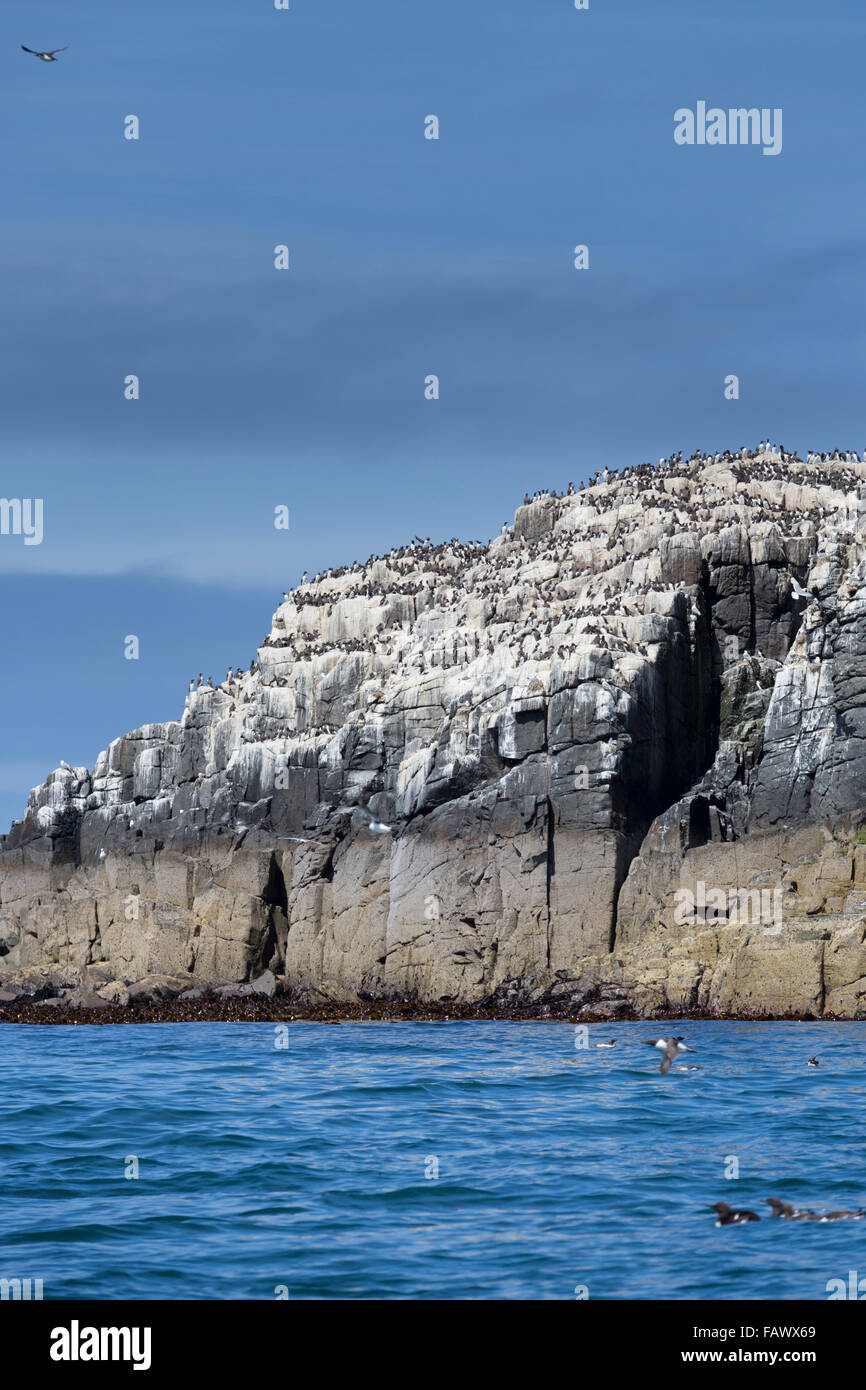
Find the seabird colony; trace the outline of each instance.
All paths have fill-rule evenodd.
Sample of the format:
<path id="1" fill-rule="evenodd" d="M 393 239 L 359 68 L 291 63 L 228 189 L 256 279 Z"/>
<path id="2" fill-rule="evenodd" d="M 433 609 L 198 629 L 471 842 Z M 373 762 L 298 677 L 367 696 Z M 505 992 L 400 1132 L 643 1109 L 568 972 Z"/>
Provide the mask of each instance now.
<path id="1" fill-rule="evenodd" d="M 860 508 L 866 508 L 866 450 L 808 451 L 805 461 L 782 445 L 763 441 L 757 447 L 684 457 L 681 451 L 652 463 L 593 473 L 587 484 L 526 494 L 513 523 L 490 543 L 452 539 L 438 544 L 421 537 L 360 562 L 324 570 L 284 593 L 269 630 L 248 670 L 230 668 L 221 684 L 192 680 L 187 702 L 223 695 L 240 708 L 260 696 L 261 687 L 296 687 L 299 679 L 308 693 L 283 712 L 276 700 L 261 728 L 261 737 L 300 740 L 338 734 L 342 720 L 333 718 L 332 688 L 364 687 L 367 705 L 387 708 L 389 691 L 404 682 L 473 683 L 474 675 L 489 680 L 491 663 L 513 673 L 550 680 L 558 664 L 589 660 L 612 690 L 628 671 L 628 656 L 645 657 L 658 632 L 653 618 L 690 615 L 673 583 L 663 583 L 659 549 L 663 539 L 744 525 L 751 535 L 815 538 L 817 548 L 859 546 Z M 798 582 L 795 598 L 811 598 Z"/>

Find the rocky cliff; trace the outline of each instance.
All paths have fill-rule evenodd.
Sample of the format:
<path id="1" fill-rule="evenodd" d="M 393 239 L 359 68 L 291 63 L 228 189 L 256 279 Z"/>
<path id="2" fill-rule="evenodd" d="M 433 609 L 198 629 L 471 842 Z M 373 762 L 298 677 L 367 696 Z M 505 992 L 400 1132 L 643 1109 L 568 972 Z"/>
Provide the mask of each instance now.
<path id="1" fill-rule="evenodd" d="M 256 982 L 310 996 L 521 1001 L 604 1014 L 698 1009 L 745 1014 L 866 1016 L 866 587 L 859 527 L 866 468 L 854 455 L 798 456 L 765 447 L 598 474 L 590 487 L 528 498 L 492 544 L 420 541 L 300 584 L 278 608 L 251 670 L 190 690 L 181 719 L 140 728 L 114 741 L 91 769 L 61 767 L 31 794 L 25 816 L 0 842 L 0 977 L 4 985 L 124 998 L 138 990 Z"/>

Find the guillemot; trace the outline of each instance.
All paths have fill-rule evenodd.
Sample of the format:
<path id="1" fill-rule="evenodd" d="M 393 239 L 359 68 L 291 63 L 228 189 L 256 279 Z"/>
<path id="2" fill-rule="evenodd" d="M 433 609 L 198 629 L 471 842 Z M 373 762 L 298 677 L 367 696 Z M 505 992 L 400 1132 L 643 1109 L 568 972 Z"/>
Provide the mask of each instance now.
<path id="1" fill-rule="evenodd" d="M 719 1226 L 760 1220 L 759 1216 L 750 1210 L 740 1209 L 731 1209 L 729 1205 L 724 1202 L 720 1202 L 712 1205 L 711 1209 L 717 1212 L 718 1218 L 715 1224 Z"/>
<path id="2" fill-rule="evenodd" d="M 60 52 L 67 51 L 69 46 L 65 46 L 56 50 L 46 51 L 40 51 L 32 50 L 25 46 L 21 45 L 22 50 L 44 61 L 49 62 L 57 61 L 55 55 Z"/>
<path id="3" fill-rule="evenodd" d="M 765 1199 L 772 1208 L 772 1217 L 789 1220 L 819 1220 L 818 1215 L 810 1210 L 806 1209 L 795 1209 L 791 1204 L 775 1198 Z"/>
<path id="4" fill-rule="evenodd" d="M 660 1074 L 665 1074 L 670 1070 L 672 1063 L 681 1052 L 692 1052 L 696 1050 L 686 1045 L 681 1037 L 663 1038 L 645 1040 L 645 1044 L 655 1047 L 664 1053 L 660 1066 Z"/>

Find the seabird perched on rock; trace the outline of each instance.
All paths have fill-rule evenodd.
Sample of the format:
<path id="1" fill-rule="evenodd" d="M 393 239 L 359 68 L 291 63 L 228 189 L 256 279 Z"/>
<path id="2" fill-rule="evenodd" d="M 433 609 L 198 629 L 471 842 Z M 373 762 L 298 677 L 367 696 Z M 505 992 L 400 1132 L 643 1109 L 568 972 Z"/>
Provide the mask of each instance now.
<path id="1" fill-rule="evenodd" d="M 21 44 L 21 48 L 26 52 L 44 61 L 49 62 L 57 61 L 55 54 L 63 51 L 67 51 L 68 46 L 49 51 L 40 51 L 32 50 Z"/>
<path id="2" fill-rule="evenodd" d="M 681 1037 L 674 1038 L 662 1038 L 645 1040 L 645 1044 L 655 1047 L 665 1054 L 662 1058 L 660 1069 L 661 1074 L 665 1074 L 670 1070 L 672 1063 L 681 1052 L 692 1052 L 697 1050 L 686 1045 Z"/>
<path id="3" fill-rule="evenodd" d="M 750 1210 L 742 1209 L 733 1209 L 723 1201 L 712 1205 L 710 1209 L 716 1211 L 718 1218 L 715 1226 L 721 1226 L 761 1220 L 759 1216 Z"/>

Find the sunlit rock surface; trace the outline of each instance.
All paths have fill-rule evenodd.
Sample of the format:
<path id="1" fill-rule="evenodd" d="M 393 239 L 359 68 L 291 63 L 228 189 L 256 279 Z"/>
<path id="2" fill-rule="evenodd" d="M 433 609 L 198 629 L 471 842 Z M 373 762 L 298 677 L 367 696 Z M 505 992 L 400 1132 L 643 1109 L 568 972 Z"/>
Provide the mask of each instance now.
<path id="1" fill-rule="evenodd" d="M 866 584 L 859 526 L 866 465 L 842 458 L 806 461 L 771 450 L 634 468 L 568 495 L 543 494 L 518 508 L 512 525 L 490 544 L 412 545 L 300 585 L 277 610 L 253 670 L 189 693 L 179 720 L 142 727 L 114 741 L 91 769 L 61 767 L 31 794 L 25 816 L 0 843 L 0 981 L 96 986 L 112 999 L 135 982 L 163 980 L 166 989 L 257 980 L 270 968 L 280 987 L 339 998 L 520 999 L 603 1014 L 690 1008 L 741 1014 L 866 1014 L 866 697 Z M 684 905 L 701 885 L 728 906 L 690 916 Z M 755 921 L 736 904 L 765 904 Z"/>

